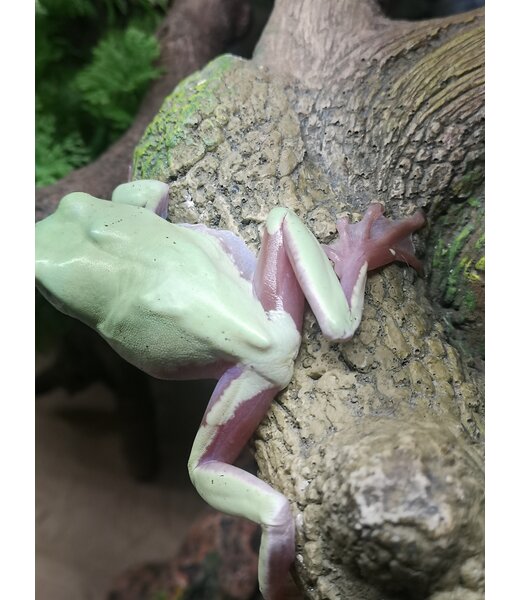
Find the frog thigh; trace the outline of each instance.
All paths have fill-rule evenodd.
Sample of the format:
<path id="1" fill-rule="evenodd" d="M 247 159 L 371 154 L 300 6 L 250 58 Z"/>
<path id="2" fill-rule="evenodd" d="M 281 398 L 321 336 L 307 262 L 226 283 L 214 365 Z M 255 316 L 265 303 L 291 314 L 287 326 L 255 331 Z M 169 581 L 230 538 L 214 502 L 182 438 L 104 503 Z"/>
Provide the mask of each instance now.
<path id="1" fill-rule="evenodd" d="M 213 229 L 200 224 L 189 224 L 181 223 L 180 226 L 196 230 L 207 235 L 217 238 L 228 255 L 232 258 L 242 277 L 250 281 L 252 280 L 256 267 L 256 257 L 241 238 L 229 230 Z"/>

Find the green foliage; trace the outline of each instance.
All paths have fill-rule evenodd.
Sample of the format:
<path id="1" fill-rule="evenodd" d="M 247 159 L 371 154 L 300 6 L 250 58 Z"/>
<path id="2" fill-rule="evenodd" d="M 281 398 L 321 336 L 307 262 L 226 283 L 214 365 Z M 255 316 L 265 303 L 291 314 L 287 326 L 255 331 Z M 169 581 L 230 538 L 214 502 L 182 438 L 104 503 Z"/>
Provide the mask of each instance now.
<path id="1" fill-rule="evenodd" d="M 36 114 L 36 179 L 39 185 L 47 185 L 61 178 L 71 170 L 87 163 L 91 155 L 78 132 L 73 132 L 61 138 L 57 137 L 55 117 L 51 114 L 40 114 L 37 107 Z"/>
<path id="2" fill-rule="evenodd" d="M 159 75 L 160 71 L 152 66 L 159 55 L 159 46 L 155 37 L 140 30 L 133 25 L 124 31 L 112 32 L 108 34 L 94 48 L 92 62 L 77 75 L 75 84 L 80 92 L 84 108 L 97 120 L 111 126 L 113 133 L 121 133 L 129 126 L 138 107 L 143 92 L 151 81 Z"/>
<path id="3" fill-rule="evenodd" d="M 159 55 L 159 46 L 154 34 L 169 0 L 37 0 L 36 8 L 36 186 L 46 185 L 62 177 L 71 170 L 92 161 L 130 125 L 148 86 L 161 72 L 153 65 Z"/>
<path id="4" fill-rule="evenodd" d="M 46 15 L 48 14 L 72 17 L 73 16 L 94 16 L 96 8 L 95 3 L 90 0 L 36 0 L 36 13 L 42 15 Z"/>

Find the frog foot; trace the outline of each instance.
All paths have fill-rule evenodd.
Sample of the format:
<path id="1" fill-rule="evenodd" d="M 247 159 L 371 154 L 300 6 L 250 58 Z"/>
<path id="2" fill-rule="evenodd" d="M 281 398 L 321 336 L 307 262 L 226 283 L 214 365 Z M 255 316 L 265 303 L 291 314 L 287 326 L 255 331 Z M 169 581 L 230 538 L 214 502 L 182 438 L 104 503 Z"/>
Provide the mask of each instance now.
<path id="1" fill-rule="evenodd" d="M 347 218 L 338 219 L 337 226 L 339 238 L 331 244 L 323 247 L 325 252 L 334 265 L 334 269 L 340 280 L 349 303 L 356 292 L 356 283 L 359 287 L 360 275 L 364 270 L 373 270 L 396 261 L 403 262 L 422 273 L 422 263 L 415 255 L 411 237 L 412 233 L 421 228 L 425 222 L 425 217 L 422 210 L 418 210 L 412 215 L 401 220 L 393 221 L 383 216 L 383 206 L 377 202 L 370 205 L 361 221 L 357 223 L 349 223 Z"/>

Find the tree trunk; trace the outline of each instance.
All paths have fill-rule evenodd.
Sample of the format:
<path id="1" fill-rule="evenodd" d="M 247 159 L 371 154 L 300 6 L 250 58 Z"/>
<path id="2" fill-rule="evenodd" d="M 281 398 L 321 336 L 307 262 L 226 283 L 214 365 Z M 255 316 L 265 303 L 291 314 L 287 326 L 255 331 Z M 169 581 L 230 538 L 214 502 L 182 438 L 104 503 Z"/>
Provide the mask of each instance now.
<path id="1" fill-rule="evenodd" d="M 483 86 L 484 74 L 483 11 L 418 23 L 389 21 L 372 2 L 304 1 L 300 3 L 279 0 L 253 58 L 289 83 L 291 104 L 298 115 L 307 158 L 325 174 L 332 193 L 325 205 L 327 212 L 362 209 L 372 200 L 385 200 L 388 213 L 407 214 L 412 206 L 425 207 L 429 226 L 420 236 L 425 246 L 426 280 L 416 281 L 410 272 L 393 267 L 370 279 L 366 309 L 360 331 L 351 343 L 339 348 L 324 341 L 310 316 L 294 380 L 278 400 L 258 433 L 256 446 L 261 475 L 291 499 L 298 524 L 297 575 L 310 599 L 387 598 L 391 592 L 417 598 L 483 598 L 483 461 L 481 452 L 482 402 L 481 374 L 465 368 L 481 357 L 483 342 Z"/>
<path id="2" fill-rule="evenodd" d="M 297 3 L 283 0 L 278 2 L 255 53 L 255 61 L 291 81 L 296 96 L 291 100 L 300 120 L 307 156 L 326 173 L 337 198 L 347 199 L 354 208 L 364 207 L 369 202 L 382 197 L 393 205 L 423 206 L 427 209 L 430 227 L 426 252 L 430 297 L 445 309 L 451 337 L 457 341 L 465 354 L 478 362 L 483 357 L 483 239 L 484 83 L 484 12 L 480 10 L 444 19 L 416 22 L 392 21 L 385 17 L 373 1 L 312 1 Z"/>
<path id="3" fill-rule="evenodd" d="M 440 261 L 472 261 L 457 280 L 446 266 L 457 294 L 468 294 L 477 282 L 480 255 L 483 137 L 483 67 L 482 10 L 447 19 L 415 23 L 390 21 L 370 2 L 320 0 L 298 2 L 278 1 L 251 63 L 223 56 L 189 78 L 167 99 L 138 146 L 134 158 L 134 178 L 155 177 L 170 182 L 172 220 L 203 223 L 236 231 L 253 247 L 258 247 L 260 225 L 270 209 L 280 203 L 296 209 L 323 243 L 335 236 L 335 219 L 345 213 L 359 213 L 373 200 L 384 201 L 387 213 L 397 217 L 423 206 L 430 226 L 419 235 L 428 277 L 419 280 L 409 269 L 392 266 L 370 278 L 362 327 L 352 342 L 343 346 L 324 341 L 311 314 L 307 316 L 304 337 L 292 383 L 278 398 L 258 431 L 256 450 L 261 475 L 291 500 L 298 527 L 296 575 L 308 599 L 388 599 L 392 593 L 417 598 L 479 598 L 483 592 L 483 485 L 481 372 L 470 367 L 478 355 L 467 336 L 457 340 L 461 352 L 449 341 L 446 310 L 430 301 L 445 301 L 439 288 Z M 480 295 L 470 318 L 481 323 Z"/>

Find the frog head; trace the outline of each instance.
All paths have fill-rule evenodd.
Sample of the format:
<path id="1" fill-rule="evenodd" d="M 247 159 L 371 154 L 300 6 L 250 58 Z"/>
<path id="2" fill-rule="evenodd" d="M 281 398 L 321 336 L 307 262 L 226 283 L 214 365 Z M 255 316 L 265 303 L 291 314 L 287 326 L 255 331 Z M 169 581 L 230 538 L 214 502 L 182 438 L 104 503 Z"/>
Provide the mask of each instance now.
<path id="1" fill-rule="evenodd" d="M 36 279 L 39 290 L 56 308 L 93 326 L 98 322 L 99 313 L 118 290 L 113 289 L 117 278 L 112 277 L 118 266 L 111 254 L 106 252 L 106 246 L 115 232 L 109 227 L 111 211 L 100 210 L 100 206 L 111 205 L 111 202 L 100 200 L 84 193 L 76 192 L 64 197 L 53 214 L 36 225 Z"/>

